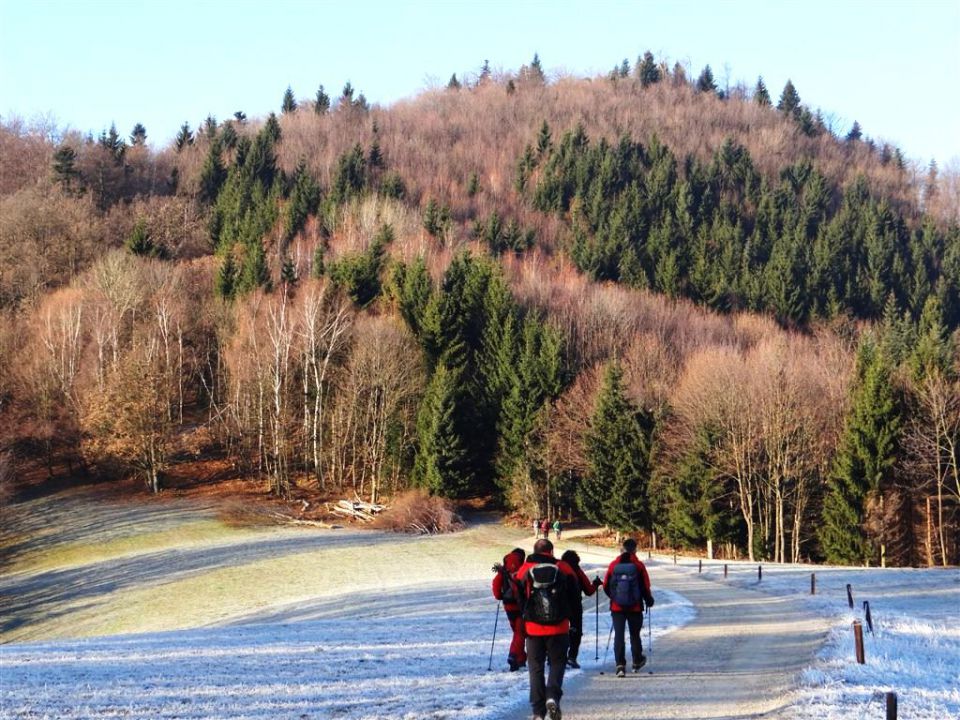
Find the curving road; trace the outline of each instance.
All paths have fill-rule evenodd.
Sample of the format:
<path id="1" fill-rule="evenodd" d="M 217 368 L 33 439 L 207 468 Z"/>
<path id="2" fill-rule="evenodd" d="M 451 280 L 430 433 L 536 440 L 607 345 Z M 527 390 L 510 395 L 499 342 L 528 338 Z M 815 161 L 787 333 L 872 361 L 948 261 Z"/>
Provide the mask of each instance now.
<path id="1" fill-rule="evenodd" d="M 648 563 L 654 588 L 666 588 L 684 595 L 695 607 L 697 615 L 691 623 L 655 641 L 650 662 L 639 674 L 616 679 L 611 655 L 603 676 L 594 668 L 570 678 L 562 704 L 564 720 L 656 720 L 663 719 L 716 720 L 782 717 L 789 705 L 799 671 L 810 665 L 825 639 L 829 621 L 815 615 L 796 599 L 775 597 L 726 585 L 721 581 L 709 581 L 655 562 Z M 593 560 L 597 553 L 584 547 L 580 554 Z M 643 638 L 646 646 L 648 632 L 644 627 Z M 583 667 L 591 667 L 592 658 Z M 656 624 L 656 607 L 652 619 Z"/>

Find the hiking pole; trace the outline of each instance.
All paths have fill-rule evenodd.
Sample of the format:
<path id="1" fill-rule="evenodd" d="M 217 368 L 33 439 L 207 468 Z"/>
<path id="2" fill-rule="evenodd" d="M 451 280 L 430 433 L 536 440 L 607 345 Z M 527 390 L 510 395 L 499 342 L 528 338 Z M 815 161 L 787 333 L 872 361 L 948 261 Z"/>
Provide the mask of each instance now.
<path id="1" fill-rule="evenodd" d="M 496 636 L 500 607 L 501 603 L 498 601 L 495 619 L 494 631 L 493 632 L 493 637 L 491 641 L 490 658 L 488 664 L 488 671 L 492 671 L 492 661 L 494 649 L 494 645 Z"/>
<path id="2" fill-rule="evenodd" d="M 599 594 L 595 589 L 596 608 L 595 617 L 595 661 L 599 661 Z"/>
<path id="3" fill-rule="evenodd" d="M 608 640 L 606 646 L 603 664 L 605 666 L 607 661 L 609 650 L 610 645 L 610 641 L 612 637 L 613 631 L 613 624 L 611 619 L 610 630 L 608 634 Z M 600 673 L 602 676 L 605 672 L 601 669 Z"/>
<path id="4" fill-rule="evenodd" d="M 652 669 L 649 669 L 652 664 L 653 647 L 652 644 L 652 608 L 647 607 L 648 625 L 648 649 L 649 655 L 648 670 L 648 674 L 652 674 Z"/>

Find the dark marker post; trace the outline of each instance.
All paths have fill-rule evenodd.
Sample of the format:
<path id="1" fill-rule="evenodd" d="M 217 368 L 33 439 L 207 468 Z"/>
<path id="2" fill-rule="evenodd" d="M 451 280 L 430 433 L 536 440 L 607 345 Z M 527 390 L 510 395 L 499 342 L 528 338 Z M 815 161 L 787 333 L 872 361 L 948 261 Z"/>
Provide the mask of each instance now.
<path id="1" fill-rule="evenodd" d="M 857 620 L 853 621 L 853 626 L 855 645 L 855 654 L 857 663 L 861 664 L 865 664 L 865 657 L 862 624 Z"/>

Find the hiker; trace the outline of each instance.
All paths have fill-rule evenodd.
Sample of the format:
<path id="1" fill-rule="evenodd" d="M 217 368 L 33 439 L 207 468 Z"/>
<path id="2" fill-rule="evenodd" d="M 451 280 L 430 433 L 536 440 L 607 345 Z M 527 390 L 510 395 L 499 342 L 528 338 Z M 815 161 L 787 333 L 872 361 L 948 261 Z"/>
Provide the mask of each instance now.
<path id="1" fill-rule="evenodd" d="M 545 518 L 541 520 L 540 531 L 543 539 L 549 539 L 550 529 L 550 524 L 549 519 Z"/>
<path id="2" fill-rule="evenodd" d="M 540 539 L 540 532 L 541 520 L 538 518 L 533 518 L 533 527 L 534 531 L 535 539 Z"/>
<path id="3" fill-rule="evenodd" d="M 543 720 L 546 716 L 553 720 L 561 720 L 560 703 L 569 640 L 570 616 L 574 593 L 579 595 L 576 573 L 567 563 L 554 557 L 552 543 L 546 538 L 537 541 L 533 552 L 517 572 L 517 580 L 524 589 L 525 602 L 523 615 L 525 623 L 527 659 L 530 684 L 529 696 L 535 720 Z M 545 679 L 545 664 L 549 661 L 549 676 Z"/>
<path id="4" fill-rule="evenodd" d="M 602 583 L 598 576 L 592 582 L 581 569 L 579 556 L 574 550 L 566 550 L 561 557 L 561 560 L 569 565 L 575 572 L 577 579 L 577 589 L 574 606 L 570 616 L 569 647 L 566 661 L 568 666 L 576 669 L 580 668 L 577 658 L 583 635 L 583 606 L 582 599 L 583 595 L 590 596 L 594 595 L 598 588 Z"/>
<path id="5" fill-rule="evenodd" d="M 556 519 L 552 526 L 555 533 L 557 541 L 560 541 L 561 537 L 561 533 L 562 527 L 560 519 Z"/>
<path id="6" fill-rule="evenodd" d="M 495 564 L 493 568 L 496 573 L 492 585 L 493 596 L 497 599 L 502 601 L 513 634 L 508 653 L 508 665 L 511 672 L 515 672 L 526 665 L 526 653 L 524 645 L 525 638 L 522 615 L 522 603 L 521 588 L 515 578 L 515 574 L 524 562 L 525 554 L 521 548 L 516 548 L 504 556 L 502 564 Z"/>
<path id="7" fill-rule="evenodd" d="M 604 591 L 611 600 L 610 606 L 614 632 L 614 650 L 616 665 L 616 676 L 625 677 L 625 626 L 629 626 L 633 671 L 638 672 L 647 661 L 642 651 L 641 634 L 643 620 L 644 602 L 648 608 L 654 605 L 648 573 L 644 565 L 636 556 L 637 543 L 633 538 L 627 538 L 622 544 L 622 552 L 609 566 L 603 582 Z"/>

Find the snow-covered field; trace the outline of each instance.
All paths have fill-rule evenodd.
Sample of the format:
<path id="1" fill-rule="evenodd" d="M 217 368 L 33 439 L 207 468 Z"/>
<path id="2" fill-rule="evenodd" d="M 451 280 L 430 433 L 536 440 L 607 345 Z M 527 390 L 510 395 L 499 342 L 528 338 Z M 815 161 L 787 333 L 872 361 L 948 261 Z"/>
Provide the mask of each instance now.
<path id="1" fill-rule="evenodd" d="M 956 569 L 861 569 L 763 564 L 762 581 L 758 581 L 757 563 L 729 563 L 729 578 L 723 579 L 723 561 L 704 561 L 703 577 L 773 594 L 801 597 L 819 612 L 834 619 L 834 625 L 816 663 L 804 672 L 791 715 L 799 720 L 885 719 L 885 693 L 891 691 L 898 694 L 899 718 L 910 720 L 960 720 L 960 571 Z M 854 659 L 853 619 L 862 621 L 865 638 L 865 665 L 858 665 Z M 863 601 L 868 601 L 875 630 L 871 635 L 865 620 Z M 697 573 L 696 561 L 680 559 L 680 566 L 690 572 Z M 810 574 L 816 572 L 817 595 L 810 595 Z M 850 583 L 855 607 L 849 609 L 846 588 Z"/>
<path id="2" fill-rule="evenodd" d="M 369 532 L 363 548 L 340 549 L 338 533 L 318 533 L 311 541 L 312 555 L 297 555 L 305 562 L 343 562 L 325 572 L 343 578 L 342 587 L 326 587 L 316 597 L 266 608 L 212 626 L 174 631 L 0 645 L 0 718 L 355 718 L 512 718 L 527 712 L 526 674 L 505 671 L 510 629 L 489 593 L 490 565 L 503 551 L 481 547 L 486 536 L 499 533 L 492 527 L 464 537 L 405 540 L 389 573 L 373 569 L 372 557 L 391 555 L 396 537 Z M 657 592 L 657 619 L 654 638 L 691 619 L 694 612 L 682 598 L 665 590 Z M 583 667 L 592 669 L 594 618 L 589 618 L 582 657 L 589 657 Z M 600 612 L 601 655 L 609 626 L 608 613 Z M 493 655 L 493 671 L 487 671 L 495 621 L 499 625 Z M 318 550 L 328 535 L 333 552 L 324 554 Z M 383 588 L 371 588 L 371 577 L 382 578 Z M 583 563 L 590 575 L 600 567 Z M 420 563 L 407 558 L 430 558 Z M 437 572 L 446 563 L 448 573 Z"/>

